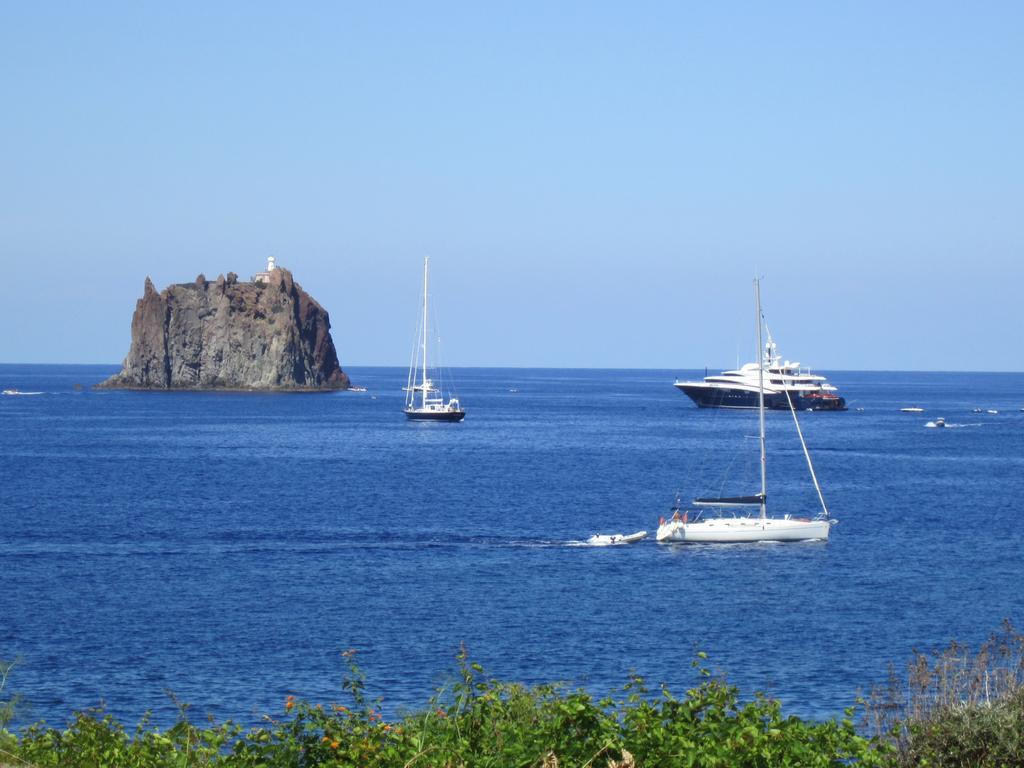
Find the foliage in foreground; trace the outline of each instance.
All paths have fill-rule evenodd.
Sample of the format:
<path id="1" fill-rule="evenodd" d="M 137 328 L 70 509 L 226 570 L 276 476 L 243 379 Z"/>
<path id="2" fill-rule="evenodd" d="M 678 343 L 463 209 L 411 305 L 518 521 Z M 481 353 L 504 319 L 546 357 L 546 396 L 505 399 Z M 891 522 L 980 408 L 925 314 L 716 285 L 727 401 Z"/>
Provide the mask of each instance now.
<path id="1" fill-rule="evenodd" d="M 1009 766 L 1024 766 L 1024 637 L 1007 621 L 981 645 L 976 653 L 955 641 L 945 649 L 928 654 L 915 652 L 904 683 L 891 671 L 889 688 L 875 691 L 865 704 L 866 720 L 871 732 L 895 745 L 893 764 L 899 768 L 915 766 L 934 766 L 938 768 L 1003 768 Z"/>
<path id="2" fill-rule="evenodd" d="M 665 688 L 655 697 L 635 677 L 617 697 L 594 700 L 587 692 L 548 685 L 531 688 L 482 678 L 481 666 L 469 662 L 464 651 L 459 655 L 459 678 L 450 688 L 437 692 L 425 709 L 396 722 L 384 722 L 376 703 L 365 698 L 363 674 L 347 651 L 350 672 L 344 684 L 350 705 L 316 706 L 289 696 L 282 718 L 267 717 L 261 727 L 246 730 L 230 722 L 202 727 L 190 723 L 186 707 L 180 707 L 179 723 L 163 732 L 144 721 L 131 733 L 101 709 L 78 713 L 64 730 L 35 724 L 18 737 L 0 729 L 0 764 L 69 768 L 151 768 L 209 766 L 220 768 L 305 768 L 315 766 L 358 766 L 368 768 L 424 768 L 428 766 L 630 768 L 642 766 L 745 767 L 886 765 L 887 747 L 858 736 L 850 719 L 814 722 L 783 716 L 779 703 L 761 695 L 743 703 L 736 688 L 700 668 L 701 682 L 678 698 Z"/>
<path id="3" fill-rule="evenodd" d="M 393 722 L 384 722 L 378 703 L 365 698 L 363 673 L 354 662 L 354 652 L 346 652 L 350 670 L 344 684 L 349 705 L 314 705 L 288 696 L 280 718 L 267 716 L 260 727 L 248 729 L 231 722 L 194 725 L 182 704 L 177 724 L 164 732 L 144 719 L 131 733 L 102 709 L 77 713 L 63 730 L 38 723 L 16 736 L 7 730 L 19 702 L 6 685 L 13 665 L 0 663 L 0 767 L 73 768 L 312 768 L 319 766 L 486 768 L 640 768 L 644 766 L 741 767 L 884 766 L 888 768 L 998 768 L 1024 765 L 1024 638 L 1008 622 L 975 652 L 957 643 L 933 654 L 916 653 L 904 681 L 892 673 L 888 689 L 874 691 L 864 704 L 867 738 L 858 734 L 849 718 L 816 723 L 782 715 L 780 704 L 758 693 L 751 702 L 741 700 L 737 689 L 699 666 L 705 656 L 698 653 L 699 684 L 678 698 L 665 688 L 654 694 L 636 677 L 617 695 L 596 701 L 584 691 L 548 685 L 531 688 L 482 678 L 482 669 L 460 653 L 458 678 L 452 687 L 438 691 L 423 710 Z"/>

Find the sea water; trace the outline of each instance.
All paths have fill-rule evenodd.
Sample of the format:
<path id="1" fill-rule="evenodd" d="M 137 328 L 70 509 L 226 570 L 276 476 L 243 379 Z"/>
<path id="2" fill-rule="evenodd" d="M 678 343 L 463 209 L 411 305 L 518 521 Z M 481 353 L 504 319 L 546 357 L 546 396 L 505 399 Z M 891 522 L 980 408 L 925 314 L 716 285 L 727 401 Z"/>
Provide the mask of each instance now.
<path id="1" fill-rule="evenodd" d="M 342 703 L 343 651 L 352 648 L 389 716 L 420 705 L 450 678 L 461 645 L 495 677 L 529 683 L 564 681 L 604 695 L 636 673 L 681 693 L 695 681 L 691 663 L 697 650 L 745 691 L 766 690 L 795 714 L 834 716 L 911 654 L 956 639 L 975 644 L 1007 618 L 1024 621 L 1024 374 L 830 373 L 851 406 L 846 413 L 802 413 L 801 421 L 831 513 L 839 521 L 827 543 L 698 546 L 658 546 L 652 534 L 678 492 L 684 502 L 697 494 L 757 492 L 757 414 L 698 409 L 670 385 L 680 371 L 469 369 L 453 371 L 468 416 L 462 424 L 409 423 L 402 414 L 404 369 L 351 368 L 352 380 L 370 391 L 313 395 L 91 391 L 114 367 L 0 365 L 0 386 L 45 394 L 0 396 L 0 659 L 21 658 L 8 683 L 25 698 L 20 720 L 61 722 L 74 710 L 102 703 L 130 723 L 150 709 L 159 723 L 174 720 L 170 691 L 199 713 L 251 722 L 280 709 L 286 694 Z M 818 502 L 788 413 L 768 413 L 768 506 L 773 514 L 814 515 Z M 628 533 L 646 528 L 652 535 L 638 545 L 594 548 L 580 545 L 593 533 Z M 953 429 L 926 429 L 923 424 L 941 415 Z M 899 413 L 908 404 L 926 408 L 922 414 Z"/>

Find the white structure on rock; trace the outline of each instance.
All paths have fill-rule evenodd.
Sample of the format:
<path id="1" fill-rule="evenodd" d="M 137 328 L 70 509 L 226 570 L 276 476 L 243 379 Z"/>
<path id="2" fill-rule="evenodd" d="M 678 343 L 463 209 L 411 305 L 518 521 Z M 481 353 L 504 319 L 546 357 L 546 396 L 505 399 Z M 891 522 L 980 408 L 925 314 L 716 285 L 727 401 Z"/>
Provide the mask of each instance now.
<path id="1" fill-rule="evenodd" d="M 277 268 L 276 264 L 276 260 L 274 256 L 270 255 L 267 260 L 267 267 L 266 271 L 256 273 L 252 278 L 252 282 L 257 283 L 270 283 L 271 273 Z"/>

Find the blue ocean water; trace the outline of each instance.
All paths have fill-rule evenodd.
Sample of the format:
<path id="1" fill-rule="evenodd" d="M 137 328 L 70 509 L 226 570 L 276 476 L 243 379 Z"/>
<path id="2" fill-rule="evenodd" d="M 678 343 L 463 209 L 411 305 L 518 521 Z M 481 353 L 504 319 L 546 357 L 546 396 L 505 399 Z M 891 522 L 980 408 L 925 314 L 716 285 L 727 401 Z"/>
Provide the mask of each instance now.
<path id="1" fill-rule="evenodd" d="M 584 547 L 578 543 L 594 532 L 653 531 L 676 494 L 756 490 L 756 422 L 750 413 L 698 410 L 670 385 L 680 371 L 466 369 L 454 371 L 468 418 L 459 425 L 408 423 L 401 413 L 405 370 L 358 368 L 349 373 L 370 392 L 309 395 L 101 392 L 88 389 L 116 367 L 3 365 L 0 386 L 45 394 L 0 397 L 0 659 L 22 658 L 10 682 L 29 704 L 21 719 L 62 721 L 71 710 L 101 703 L 130 722 L 152 709 L 160 722 L 174 718 L 168 689 L 198 712 L 253 722 L 292 692 L 319 701 L 341 701 L 342 651 L 353 647 L 389 714 L 424 703 L 432 688 L 449 678 L 460 643 L 495 676 L 525 682 L 569 681 L 603 695 L 634 671 L 680 692 L 693 682 L 690 660 L 698 649 L 746 691 L 765 689 L 798 715 L 835 715 L 917 648 L 935 648 L 953 638 L 976 643 L 1006 617 L 1023 624 L 1024 374 L 831 373 L 852 408 L 847 413 L 807 413 L 800 419 L 837 525 L 829 542 L 781 545 Z M 769 493 L 772 512 L 814 513 L 816 501 L 788 413 L 768 413 Z M 952 429 L 923 427 L 943 415 Z M 921 415 L 899 413 L 906 404 L 927 408 Z"/>

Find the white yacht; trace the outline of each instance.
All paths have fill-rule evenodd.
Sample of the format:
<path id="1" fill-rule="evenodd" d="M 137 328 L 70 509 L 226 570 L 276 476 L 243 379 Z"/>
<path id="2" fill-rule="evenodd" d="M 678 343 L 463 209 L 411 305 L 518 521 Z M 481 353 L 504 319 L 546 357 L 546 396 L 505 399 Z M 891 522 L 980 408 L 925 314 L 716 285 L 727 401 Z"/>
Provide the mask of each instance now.
<path id="1" fill-rule="evenodd" d="M 830 529 L 836 521 L 830 518 L 797 417 L 795 399 L 784 391 L 782 395 L 788 402 L 822 511 L 812 517 L 785 514 L 781 517 L 767 517 L 765 414 L 768 397 L 762 379 L 771 372 L 755 365 L 758 373 L 754 383 L 759 414 L 760 474 L 760 492 L 753 495 L 694 499 L 693 504 L 697 511 L 681 511 L 678 497 L 670 520 L 660 519 L 656 537 L 657 542 L 704 543 L 728 543 L 772 541 L 826 540 Z M 757 323 L 758 348 L 761 348 L 761 332 L 763 320 L 760 305 L 759 280 L 754 280 Z M 759 509 L 759 514 L 728 514 L 734 508 Z M 713 508 L 715 512 L 704 517 L 702 508 Z M 769 350 L 774 348 L 769 341 Z"/>
<path id="2" fill-rule="evenodd" d="M 764 404 L 765 408 L 789 410 L 790 402 L 798 410 L 847 410 L 845 399 L 837 394 L 837 388 L 829 383 L 824 376 L 814 374 L 799 363 L 781 359 L 775 342 L 769 336 L 763 351 L 762 367 L 755 363 L 748 363 L 736 370 L 727 370 L 717 375 L 707 376 L 701 381 L 675 381 L 674 386 L 686 394 L 701 408 L 755 409 L 759 407 L 759 393 L 762 380 L 764 388 Z"/>
<path id="3" fill-rule="evenodd" d="M 451 397 L 446 401 L 439 387 L 428 376 L 428 333 L 429 325 L 428 302 L 428 279 L 429 257 L 425 257 L 424 262 L 422 321 L 420 339 L 413 353 L 406 388 L 407 395 L 404 412 L 409 420 L 459 422 L 465 418 L 465 411 L 456 397 Z"/>

